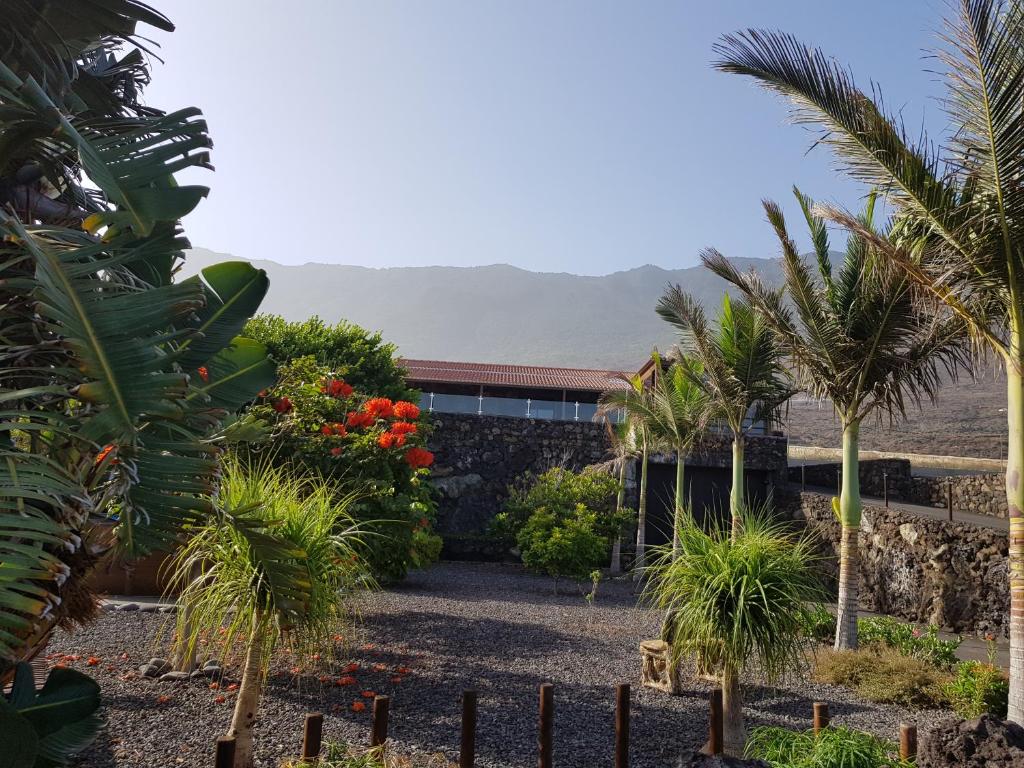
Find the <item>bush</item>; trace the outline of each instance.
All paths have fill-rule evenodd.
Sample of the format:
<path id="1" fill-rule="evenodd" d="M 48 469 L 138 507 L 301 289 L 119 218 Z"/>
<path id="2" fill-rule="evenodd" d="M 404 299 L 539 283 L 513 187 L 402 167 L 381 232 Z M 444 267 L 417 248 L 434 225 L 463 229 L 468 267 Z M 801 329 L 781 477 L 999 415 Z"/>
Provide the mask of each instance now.
<path id="1" fill-rule="evenodd" d="M 421 568 L 432 562 L 440 552 L 441 540 L 430 531 L 435 511 L 428 478 L 433 455 L 424 448 L 430 425 L 415 403 L 392 400 L 358 390 L 336 372 L 319 364 L 309 355 L 280 366 L 278 383 L 250 408 L 250 414 L 271 423 L 274 431 L 272 449 L 276 462 L 300 474 L 328 479 L 339 496 L 353 495 L 349 510 L 366 532 L 364 555 L 378 580 L 402 579 L 409 568 Z"/>
<path id="2" fill-rule="evenodd" d="M 557 581 L 561 576 L 580 580 L 586 578 L 597 567 L 603 564 L 607 554 L 608 540 L 596 531 L 596 515 L 580 503 L 572 515 L 558 514 L 543 508 L 534 513 L 520 531 L 517 540 L 524 565 L 531 570 L 547 574 Z"/>
<path id="3" fill-rule="evenodd" d="M 887 647 L 873 647 L 851 651 L 837 651 L 822 648 L 815 656 L 815 679 L 824 683 L 841 685 L 851 688 L 864 698 L 881 703 L 892 703 L 916 709 L 937 708 L 948 705 L 948 700 L 943 689 L 950 676 L 927 662 L 901 654 L 898 650 Z"/>
<path id="4" fill-rule="evenodd" d="M 829 642 L 834 638 L 836 629 L 836 620 L 835 615 L 822 605 L 816 605 L 805 613 L 802 620 L 801 633 L 804 637 L 820 642 Z"/>
<path id="5" fill-rule="evenodd" d="M 368 749 L 360 749 L 341 743 L 324 743 L 322 755 L 314 762 L 301 761 L 285 763 L 284 768 L 455 768 L 443 755 L 418 755 L 414 758 L 397 755 L 387 746 Z"/>
<path id="6" fill-rule="evenodd" d="M 880 739 L 870 734 L 840 726 L 831 726 L 824 729 L 816 736 L 813 731 L 797 732 L 777 727 L 759 727 L 752 731 L 745 753 L 748 758 L 766 760 L 775 768 L 912 768 L 913 763 L 899 759 L 897 745 L 893 742 Z"/>
<path id="7" fill-rule="evenodd" d="M 1008 705 L 1009 682 L 1001 668 L 991 663 L 985 663 L 978 661 L 966 661 L 957 666 L 954 679 L 946 685 L 944 691 L 957 714 L 964 719 L 974 719 L 988 713 L 1002 719 L 1006 717 Z"/>
<path id="8" fill-rule="evenodd" d="M 866 617 L 858 619 L 858 642 L 863 647 L 883 647 L 895 649 L 907 657 L 918 659 L 942 669 L 952 669 L 958 662 L 956 652 L 963 639 L 942 640 L 938 636 L 938 628 L 934 625 L 920 626 L 884 616 L 880 617 Z M 822 642 L 829 642 L 835 635 L 835 616 L 823 606 L 818 605 L 805 618 L 802 630 L 803 636 Z"/>

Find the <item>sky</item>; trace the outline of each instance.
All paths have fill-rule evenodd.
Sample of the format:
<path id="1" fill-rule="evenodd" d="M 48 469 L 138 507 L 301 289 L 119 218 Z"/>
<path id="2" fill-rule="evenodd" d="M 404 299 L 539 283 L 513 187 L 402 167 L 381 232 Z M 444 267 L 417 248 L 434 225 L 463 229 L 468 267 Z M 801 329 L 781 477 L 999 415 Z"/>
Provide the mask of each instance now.
<path id="1" fill-rule="evenodd" d="M 794 184 L 815 198 L 855 207 L 865 190 L 839 175 L 826 148 L 809 151 L 814 135 L 787 122 L 784 102 L 745 79 L 712 70 L 712 46 L 720 35 L 745 27 L 779 27 L 817 45 L 850 67 L 862 88 L 874 80 L 909 125 L 944 130 L 938 85 L 928 53 L 936 46 L 946 0 L 800 0 L 691 2 L 574 0 L 293 0 L 289 2 L 209 0 L 152 0 L 178 27 L 173 34 L 145 30 L 161 47 L 146 101 L 165 110 L 194 105 L 204 110 L 213 137 L 215 173 L 192 172 L 179 181 L 210 185 L 211 195 L 184 222 L 192 244 L 241 257 L 298 265 L 310 261 L 378 267 L 508 263 L 535 271 L 599 275 L 649 264 L 671 269 L 695 265 L 701 248 L 714 246 L 729 256 L 774 257 L 779 252 L 759 202 L 766 197 L 783 202 L 792 223 L 798 213 L 790 191 Z"/>

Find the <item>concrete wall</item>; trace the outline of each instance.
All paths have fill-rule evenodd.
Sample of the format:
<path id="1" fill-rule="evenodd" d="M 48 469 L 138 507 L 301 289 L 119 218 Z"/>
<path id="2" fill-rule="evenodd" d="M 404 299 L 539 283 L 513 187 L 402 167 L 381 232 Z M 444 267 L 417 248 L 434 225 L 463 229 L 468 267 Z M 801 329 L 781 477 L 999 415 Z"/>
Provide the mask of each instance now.
<path id="1" fill-rule="evenodd" d="M 960 632 L 980 632 L 1007 633 L 1009 614 L 1009 596 L 1007 562 L 1008 533 L 964 523 L 927 519 L 875 506 L 865 506 L 859 541 L 861 557 L 861 608 L 920 622 L 929 622 Z M 803 522 L 818 539 L 824 560 L 822 565 L 834 588 L 838 576 L 839 524 L 831 508 L 831 499 L 823 494 L 799 493 L 780 498 L 781 506 L 796 520 Z"/>

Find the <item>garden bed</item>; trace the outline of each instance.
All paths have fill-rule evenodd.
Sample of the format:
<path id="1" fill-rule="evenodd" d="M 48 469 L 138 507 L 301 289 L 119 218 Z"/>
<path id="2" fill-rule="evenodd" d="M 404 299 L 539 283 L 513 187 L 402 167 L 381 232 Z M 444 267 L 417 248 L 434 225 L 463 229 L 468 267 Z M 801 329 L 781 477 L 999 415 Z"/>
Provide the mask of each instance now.
<path id="1" fill-rule="evenodd" d="M 563 768 L 611 765 L 615 683 L 632 683 L 632 765 L 636 768 L 672 767 L 679 753 L 699 747 L 706 740 L 708 683 L 685 680 L 681 696 L 639 688 L 639 641 L 656 636 L 661 616 L 636 607 L 631 582 L 602 583 L 594 607 L 588 607 L 582 591 L 552 595 L 551 580 L 527 575 L 515 566 L 443 564 L 363 601 L 363 635 L 323 684 L 320 671 L 296 678 L 284 659 L 270 680 L 255 733 L 258 766 L 273 766 L 299 752 L 303 715 L 310 710 L 325 712 L 324 739 L 368 742 L 371 707 L 356 713 L 351 708 L 365 690 L 392 695 L 390 733 L 400 751 L 424 755 L 440 751 L 456 757 L 459 734 L 459 697 L 465 687 L 479 691 L 477 763 L 482 768 L 510 768 L 535 764 L 538 686 L 544 681 L 555 684 L 555 762 Z M 237 671 L 232 669 L 217 691 L 203 678 L 177 684 L 139 678 L 136 669 L 154 654 L 153 639 L 167 615 L 110 611 L 87 629 L 55 636 L 49 652 L 81 656 L 66 663 L 95 675 L 103 689 L 106 730 L 75 765 L 103 768 L 110 766 L 212 766 L 213 742 L 228 726 Z M 748 698 L 748 726 L 775 725 L 803 729 L 810 727 L 813 700 L 828 701 L 834 721 L 893 739 L 901 722 L 912 722 L 923 728 L 950 716 L 943 712 L 917 712 L 863 701 L 843 687 L 795 681 L 778 690 L 754 689 Z M 359 663 L 352 686 L 334 684 L 349 663 Z M 89 656 L 99 661 L 87 668 Z"/>

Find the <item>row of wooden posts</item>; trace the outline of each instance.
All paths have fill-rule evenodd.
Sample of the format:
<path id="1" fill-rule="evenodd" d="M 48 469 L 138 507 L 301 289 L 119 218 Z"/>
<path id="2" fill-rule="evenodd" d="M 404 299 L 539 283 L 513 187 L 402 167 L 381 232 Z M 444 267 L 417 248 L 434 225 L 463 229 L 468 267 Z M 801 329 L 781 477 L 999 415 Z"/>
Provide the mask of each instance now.
<path id="1" fill-rule="evenodd" d="M 547 683 L 540 686 L 538 737 L 538 768 L 553 768 L 554 704 L 554 687 Z M 616 687 L 614 762 L 614 768 L 629 768 L 630 715 L 630 685 L 621 684 Z M 472 690 L 463 691 L 459 768 L 474 768 L 477 713 L 477 692 Z M 711 692 L 709 703 L 709 737 L 704 750 L 710 754 L 722 754 L 724 724 L 722 690 L 717 688 Z M 301 758 L 310 762 L 316 761 L 320 755 L 322 746 L 323 713 L 309 713 L 305 718 Z M 390 696 L 378 695 L 373 702 L 370 747 L 380 747 L 387 741 L 390 704 Z M 915 725 L 901 724 L 899 738 L 899 752 L 902 759 L 915 759 L 917 752 L 917 730 Z M 221 737 L 216 742 L 215 768 L 233 768 L 235 740 L 231 737 Z M 830 724 L 829 704 L 822 702 L 813 702 L 813 729 L 815 734 Z"/>
<path id="2" fill-rule="evenodd" d="M 951 523 L 954 518 L 953 488 L 951 480 L 946 482 L 946 507 L 948 515 L 948 519 Z M 883 498 L 884 506 L 887 510 L 889 506 L 888 473 L 883 473 Z M 801 489 L 806 488 L 805 473 L 806 465 L 801 465 Z M 837 495 L 841 495 L 841 472 L 837 472 Z"/>

